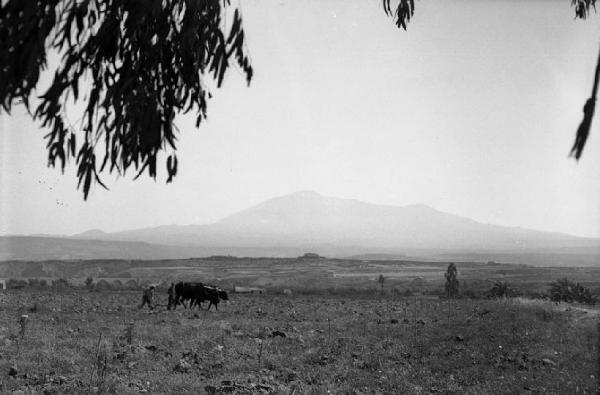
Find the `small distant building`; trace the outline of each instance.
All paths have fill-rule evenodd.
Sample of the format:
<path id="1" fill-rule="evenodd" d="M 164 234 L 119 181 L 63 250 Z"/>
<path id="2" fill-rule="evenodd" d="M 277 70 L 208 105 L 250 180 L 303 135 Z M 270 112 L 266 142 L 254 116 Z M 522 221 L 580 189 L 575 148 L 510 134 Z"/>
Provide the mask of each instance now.
<path id="1" fill-rule="evenodd" d="M 292 290 L 290 289 L 284 289 L 283 292 L 283 294 L 288 295 L 292 295 Z"/>
<path id="2" fill-rule="evenodd" d="M 300 256 L 296 259 L 305 260 L 312 260 L 323 259 L 326 257 L 323 257 L 316 253 L 308 252 L 310 253 L 306 253 L 301 256 Z"/>
<path id="3" fill-rule="evenodd" d="M 6 287 L 7 279 L 0 279 L 0 289 L 2 290 L 6 290 Z"/>
<path id="4" fill-rule="evenodd" d="M 259 294 L 263 294 L 267 292 L 264 288 L 250 287 L 238 286 L 234 286 L 234 293 L 240 293 Z"/>

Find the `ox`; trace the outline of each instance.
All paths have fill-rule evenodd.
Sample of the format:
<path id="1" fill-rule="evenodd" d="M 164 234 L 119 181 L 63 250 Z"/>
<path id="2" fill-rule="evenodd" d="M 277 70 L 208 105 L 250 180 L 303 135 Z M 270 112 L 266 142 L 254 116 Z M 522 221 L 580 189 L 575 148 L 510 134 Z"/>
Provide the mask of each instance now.
<path id="1" fill-rule="evenodd" d="M 215 306 L 215 310 L 218 310 L 218 305 L 221 299 L 224 300 L 228 300 L 228 296 L 226 291 L 216 287 L 208 286 L 204 286 L 205 290 L 207 294 L 207 300 L 209 301 L 208 310 L 210 310 L 210 308 L 213 304 Z"/>
<path id="2" fill-rule="evenodd" d="M 202 283 L 188 282 L 179 282 L 175 284 L 172 283 L 168 291 L 169 298 L 168 309 L 172 307 L 175 309 L 177 305 L 182 305 L 187 309 L 186 302 L 189 302 L 190 309 L 199 300 L 206 299 L 206 293 Z"/>
<path id="3" fill-rule="evenodd" d="M 179 282 L 175 284 L 172 284 L 168 291 L 169 297 L 168 310 L 171 306 L 175 309 L 178 304 L 182 304 L 187 309 L 186 302 L 189 302 L 190 309 L 195 305 L 201 308 L 201 303 L 205 301 L 209 301 L 208 311 L 213 304 L 218 311 L 218 304 L 221 298 L 223 300 L 228 300 L 228 296 L 226 292 L 219 288 L 211 286 L 206 286 L 201 283 Z"/>

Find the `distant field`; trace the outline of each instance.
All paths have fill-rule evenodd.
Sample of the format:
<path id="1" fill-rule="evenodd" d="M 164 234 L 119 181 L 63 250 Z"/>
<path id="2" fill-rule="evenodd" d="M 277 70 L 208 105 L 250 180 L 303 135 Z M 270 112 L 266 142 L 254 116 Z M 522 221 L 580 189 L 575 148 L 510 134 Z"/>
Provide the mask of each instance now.
<path id="1" fill-rule="evenodd" d="M 63 278 L 76 285 L 83 285 L 87 277 L 92 277 L 96 282 L 101 279 L 110 283 L 116 280 L 123 284 L 132 280 L 137 283 L 159 283 L 165 286 L 171 282 L 182 280 L 194 280 L 217 284 L 230 290 L 236 285 L 262 287 L 272 292 L 279 292 L 286 288 L 302 293 L 323 291 L 340 292 L 347 290 L 372 291 L 379 290 L 378 277 L 384 275 L 384 291 L 391 292 L 431 293 L 442 289 L 447 262 L 380 261 L 325 259 L 226 258 L 214 259 L 199 258 L 182 260 L 96 260 L 88 261 L 0 262 L 0 278 L 32 279 L 41 278 L 49 280 Z M 461 289 L 481 292 L 490 288 L 496 280 L 506 281 L 514 288 L 523 292 L 541 293 L 545 291 L 551 281 L 564 277 L 580 282 L 598 294 L 600 290 L 600 268 L 590 267 L 575 268 L 543 267 L 491 263 L 457 262 Z"/>
<path id="2" fill-rule="evenodd" d="M 155 311 L 139 310 L 140 292 L 113 292 L 17 290 L 0 293 L 0 392 L 63 394 L 102 393 L 183 393 L 372 394 L 376 393 L 399 394 L 452 393 L 479 394 L 595 394 L 597 389 L 598 310 L 523 299 L 503 300 L 443 300 L 432 297 L 405 297 L 352 293 L 344 295 L 235 295 L 217 311 L 165 310 L 166 293 L 157 294 L 158 302 L 164 304 Z M 25 326 L 18 323 L 22 313 L 28 316 Z"/>

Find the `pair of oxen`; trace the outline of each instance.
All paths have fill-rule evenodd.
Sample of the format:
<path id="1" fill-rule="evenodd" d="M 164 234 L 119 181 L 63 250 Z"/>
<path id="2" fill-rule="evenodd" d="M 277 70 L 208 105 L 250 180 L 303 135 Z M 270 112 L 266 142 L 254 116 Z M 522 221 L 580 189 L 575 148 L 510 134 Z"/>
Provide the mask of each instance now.
<path id="1" fill-rule="evenodd" d="M 194 305 L 201 309 L 201 303 L 205 301 L 209 301 L 208 310 L 214 305 L 217 311 L 220 300 L 229 300 L 226 291 L 217 287 L 209 286 L 199 282 L 179 282 L 177 283 L 172 283 L 168 290 L 169 299 L 168 304 L 168 309 L 176 309 L 176 305 L 181 305 L 185 308 L 187 308 L 186 303 L 188 303 L 190 310 Z"/>

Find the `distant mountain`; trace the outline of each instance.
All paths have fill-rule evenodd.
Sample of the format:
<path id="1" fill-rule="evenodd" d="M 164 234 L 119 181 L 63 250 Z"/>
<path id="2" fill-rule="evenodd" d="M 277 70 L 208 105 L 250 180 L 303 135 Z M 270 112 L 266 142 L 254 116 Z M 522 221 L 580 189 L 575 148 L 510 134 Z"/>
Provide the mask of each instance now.
<path id="1" fill-rule="evenodd" d="M 576 237 L 571 235 L 480 223 L 471 219 L 439 211 L 424 205 L 395 206 L 371 204 L 352 199 L 343 199 L 323 196 L 314 192 L 305 191 L 271 199 L 208 225 L 164 226 L 109 233 L 93 230 L 72 236 L 69 240 L 93 240 L 147 243 L 143 257 L 155 253 L 159 256 L 178 254 L 169 258 L 184 256 L 200 256 L 196 253 L 256 256 L 298 256 L 305 252 L 314 252 L 328 257 L 371 254 L 390 254 L 394 256 L 427 257 L 445 257 L 476 256 L 484 260 L 492 253 L 506 257 L 539 253 L 553 254 L 557 251 L 568 258 L 583 253 L 590 257 L 584 262 L 593 262 L 600 254 L 600 240 Z M 136 247 L 128 251 L 121 251 L 130 255 L 141 254 L 143 249 Z"/>
<path id="2" fill-rule="evenodd" d="M 463 217 L 442 212 L 424 205 L 393 206 L 365 203 L 357 200 L 326 197 L 314 192 L 299 192 L 269 200 L 208 225 L 164 226 L 97 235 L 99 239 L 137 241 L 175 245 L 191 245 L 270 248 L 268 247 L 352 247 L 373 252 L 384 250 L 428 249 L 489 250 L 513 250 L 568 247 L 588 247 L 600 245 L 600 240 L 581 238 L 564 234 L 485 224 Z M 88 235 L 82 234 L 75 237 L 83 238 Z"/>

